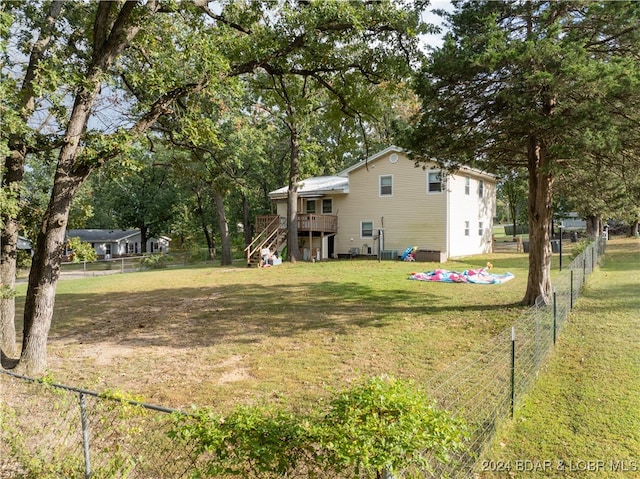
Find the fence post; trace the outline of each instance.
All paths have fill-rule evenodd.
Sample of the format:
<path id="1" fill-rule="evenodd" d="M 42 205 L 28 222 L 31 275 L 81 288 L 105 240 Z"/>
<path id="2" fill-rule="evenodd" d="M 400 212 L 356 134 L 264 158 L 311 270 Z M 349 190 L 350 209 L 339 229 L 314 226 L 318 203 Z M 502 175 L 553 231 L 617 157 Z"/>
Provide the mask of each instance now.
<path id="1" fill-rule="evenodd" d="M 554 346 L 556 344 L 557 334 L 557 293 L 555 288 L 554 287 L 553 294 L 553 342 Z"/>
<path id="2" fill-rule="evenodd" d="M 85 396 L 83 392 L 79 392 L 79 398 L 81 413 L 82 432 L 83 444 L 84 455 L 85 469 L 85 479 L 90 479 L 92 475 L 91 469 L 90 458 L 89 435 L 89 431 L 88 426 L 86 409 Z"/>
<path id="3" fill-rule="evenodd" d="M 586 280 L 586 253 L 585 251 L 583 258 L 583 272 L 582 283 L 584 286 L 584 284 Z"/>
<path id="4" fill-rule="evenodd" d="M 124 257 L 122 257 L 121 260 L 121 273 L 124 273 L 125 269 L 124 268 Z"/>
<path id="5" fill-rule="evenodd" d="M 515 328 L 516 327 L 512 326 L 511 337 L 511 391 L 510 410 L 510 414 L 512 420 L 514 417 L 515 391 Z"/>
<path id="6" fill-rule="evenodd" d="M 574 271 L 572 268 L 570 271 L 570 310 L 574 309 L 573 308 L 573 295 L 574 275 Z"/>

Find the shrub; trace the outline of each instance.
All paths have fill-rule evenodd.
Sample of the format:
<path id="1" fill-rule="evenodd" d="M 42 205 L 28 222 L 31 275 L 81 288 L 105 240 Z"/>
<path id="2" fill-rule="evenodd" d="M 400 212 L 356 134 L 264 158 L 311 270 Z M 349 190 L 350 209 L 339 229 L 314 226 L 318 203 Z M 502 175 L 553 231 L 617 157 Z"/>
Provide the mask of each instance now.
<path id="1" fill-rule="evenodd" d="M 448 462 L 453 451 L 461 448 L 465 433 L 464 424 L 435 406 L 422 389 L 416 387 L 412 382 L 389 378 L 374 377 L 363 384 L 340 394 L 332 403 L 323 425 L 326 434 L 324 438 L 329 467 L 339 471 L 347 467 L 354 469 L 357 477 L 381 477 L 384 470 L 400 477 L 410 477 L 411 473 L 421 477 L 420 471 L 432 471 L 432 458 L 439 462 Z"/>
<path id="2" fill-rule="evenodd" d="M 387 378 L 373 378 L 363 384 L 341 393 L 328 403 L 328 408 L 304 415 L 271 407 L 241 407 L 225 418 L 207 410 L 201 410 L 190 416 L 175 415 L 176 422 L 170 435 L 187 443 L 195 456 L 191 458 L 194 464 L 200 464 L 195 477 L 226 477 L 231 476 L 265 478 L 291 477 L 303 470 L 312 478 L 314 473 L 321 470 L 325 477 L 380 477 L 385 470 L 403 477 L 419 476 L 422 471 L 432 470 L 432 461 L 448 462 L 450 453 L 461 448 L 466 429 L 463 424 L 435 406 L 422 390 L 417 388 L 410 382 Z"/>
<path id="3" fill-rule="evenodd" d="M 589 246 L 592 242 L 593 241 L 589 239 L 585 239 L 575 244 L 575 245 L 571 251 L 570 258 L 572 260 L 574 259 L 585 251 Z"/>
<path id="4" fill-rule="evenodd" d="M 143 257 L 140 263 L 142 268 L 151 269 L 161 269 L 167 267 L 171 260 L 167 254 L 162 253 L 160 254 L 155 254 L 148 256 Z"/>
<path id="5" fill-rule="evenodd" d="M 72 263 L 85 262 L 92 262 L 97 260 L 97 255 L 94 249 L 90 243 L 82 242 L 79 237 L 68 238 L 67 245 L 68 249 L 72 250 L 71 259 Z"/>

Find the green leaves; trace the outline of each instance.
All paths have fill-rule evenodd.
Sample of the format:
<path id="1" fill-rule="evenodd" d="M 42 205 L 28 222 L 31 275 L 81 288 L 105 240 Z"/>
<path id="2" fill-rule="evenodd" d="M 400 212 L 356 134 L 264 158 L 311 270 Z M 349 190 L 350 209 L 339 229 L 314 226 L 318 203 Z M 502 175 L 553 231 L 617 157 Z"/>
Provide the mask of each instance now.
<path id="1" fill-rule="evenodd" d="M 245 477 L 285 477 L 297 471 L 304 470 L 313 478 L 313 471 L 321 471 L 326 478 L 333 473 L 343 476 L 349 471 L 353 471 L 353 477 L 379 477 L 383 470 L 409 477 L 431 468 L 432 461 L 447 462 L 451 453 L 460 449 L 465 435 L 465 424 L 436 407 L 423 391 L 411 382 L 378 376 L 337 395 L 327 405 L 305 415 L 274 407 L 240 407 L 230 415 L 224 418 L 206 410 L 197 411 L 194 416 L 176 416 L 176 425 L 171 435 L 181 439 L 195 449 L 196 455 L 207 460 L 196 477 L 214 477 L 223 474 Z"/>
<path id="2" fill-rule="evenodd" d="M 67 239 L 67 248 L 72 250 L 72 262 L 76 263 L 81 262 L 91 262 L 97 260 L 97 255 L 94 249 L 90 243 L 82 242 L 79 237 L 75 237 Z"/>
<path id="3" fill-rule="evenodd" d="M 367 473 L 367 477 L 371 477 L 377 472 L 387 469 L 393 473 L 415 472 L 430 469 L 432 454 L 441 462 L 446 462 L 450 453 L 460 447 L 464 432 L 463 424 L 437 408 L 424 392 L 411 382 L 377 377 L 342 393 L 331 403 L 329 412 L 325 418 L 325 440 L 328 451 L 329 462 L 338 470 L 348 466 Z"/>

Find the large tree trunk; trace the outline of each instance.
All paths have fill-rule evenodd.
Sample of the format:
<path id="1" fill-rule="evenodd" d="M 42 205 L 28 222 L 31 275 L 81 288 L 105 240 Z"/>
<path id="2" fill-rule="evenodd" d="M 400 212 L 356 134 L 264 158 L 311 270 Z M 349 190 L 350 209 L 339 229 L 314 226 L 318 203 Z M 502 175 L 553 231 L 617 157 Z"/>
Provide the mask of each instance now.
<path id="1" fill-rule="evenodd" d="M 64 251 L 65 234 L 71 202 L 76 191 L 88 175 L 89 170 L 85 170 L 83 174 L 72 175 L 67 168 L 77 154 L 77 146 L 72 142 L 62 148 L 51 197 L 38 238 L 29 278 L 24 314 L 23 342 L 18 371 L 31 375 L 38 375 L 44 371 L 47 363 L 46 346 L 54 308 L 56 287 L 59 276 L 61 259 Z M 73 129 L 67 130 L 72 133 Z"/>
<path id="2" fill-rule="evenodd" d="M 141 240 L 141 254 L 143 254 L 147 253 L 148 231 L 148 227 L 145 225 L 140 225 L 139 230 L 140 228 Z M 153 253 L 153 251 L 150 252 Z"/>
<path id="3" fill-rule="evenodd" d="M 550 277 L 552 252 L 551 250 L 550 235 L 552 212 L 552 191 L 553 177 L 550 171 L 550 167 L 546 152 L 545 144 L 533 135 L 528 142 L 529 197 L 528 202 L 530 251 L 529 256 L 529 268 L 527 289 L 521 304 L 528 305 L 534 305 L 539 297 L 547 304 L 551 294 L 551 281 Z"/>
<path id="4" fill-rule="evenodd" d="M 230 242 L 228 222 L 227 222 L 223 196 L 218 190 L 213 191 L 217 214 L 222 246 L 221 265 L 227 266 L 232 264 L 231 246 Z"/>
<path id="5" fill-rule="evenodd" d="M 37 70 L 49 47 L 57 19 L 61 13 L 64 3 L 60 1 L 54 1 L 49 6 L 45 20 L 39 34 L 38 39 L 33 46 L 25 76 L 21 86 L 21 118 L 26 122 L 33 111 L 35 106 L 35 86 Z M 1 212 L 3 228 L 0 234 L 0 284 L 13 290 L 15 284 L 17 260 L 17 247 L 19 228 L 16 219 Z M 0 352 L 13 358 L 17 356 L 15 321 L 15 299 L 10 296 L 6 298 L 0 297 Z M 14 186 L 22 183 L 24 172 L 24 165 L 26 152 L 22 145 L 11 145 L 13 151 L 5 158 L 5 174 L 0 187 L 10 189 Z"/>
<path id="6" fill-rule="evenodd" d="M 592 215 L 586 218 L 586 230 L 587 236 L 593 238 L 597 238 L 599 234 L 600 226 L 600 217 Z"/>
<path id="7" fill-rule="evenodd" d="M 2 261 L 0 264 L 0 296 L 0 351 L 10 358 L 17 358 L 17 352 L 15 322 L 15 299 L 13 292 L 15 285 L 17 258 L 17 250 L 18 226 L 17 221 L 7 218 L 3 218 L 5 226 L 0 235 L 0 243 L 2 250 L 0 257 Z"/>
<path id="8" fill-rule="evenodd" d="M 202 198 L 198 190 L 196 193 L 196 211 L 199 217 L 202 230 L 206 240 L 208 252 L 208 259 L 215 260 L 215 246 L 208 227 L 202 202 Z"/>
<path id="9" fill-rule="evenodd" d="M 19 229 L 18 221 L 9 214 L 2 212 L 0 216 L 3 226 L 0 236 L 0 284 L 3 288 L 0 292 L 0 350 L 7 356 L 11 358 L 17 357 L 15 321 L 15 299 L 13 295 L 17 269 L 17 248 Z M 8 190 L 21 183 L 24 175 L 24 152 L 13 151 L 5 160 L 5 174 L 2 180 L 2 187 Z"/>
<path id="10" fill-rule="evenodd" d="M 299 178 L 299 140 L 295 128 L 291 128 L 291 136 L 290 169 L 288 190 L 287 211 L 287 247 L 289 260 L 294 263 L 301 258 L 299 250 L 298 241 L 297 215 L 298 213 L 298 195 L 297 191 Z"/>
<path id="11" fill-rule="evenodd" d="M 249 246 L 252 241 L 252 235 L 251 226 L 250 211 L 251 213 L 249 202 L 247 196 L 242 193 L 243 214 L 244 236 L 244 243 L 245 247 Z"/>

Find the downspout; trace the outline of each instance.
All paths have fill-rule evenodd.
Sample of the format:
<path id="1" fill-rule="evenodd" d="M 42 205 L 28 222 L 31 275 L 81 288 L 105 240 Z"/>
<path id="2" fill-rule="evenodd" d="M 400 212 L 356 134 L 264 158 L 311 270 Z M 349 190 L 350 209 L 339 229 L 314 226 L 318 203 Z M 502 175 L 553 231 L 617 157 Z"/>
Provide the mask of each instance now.
<path id="1" fill-rule="evenodd" d="M 451 192 L 449 186 L 449 179 L 448 175 L 445 184 L 445 196 L 446 200 L 445 204 L 446 218 L 445 238 L 446 254 L 446 259 L 448 260 L 451 254 L 450 245 L 450 194 Z"/>

